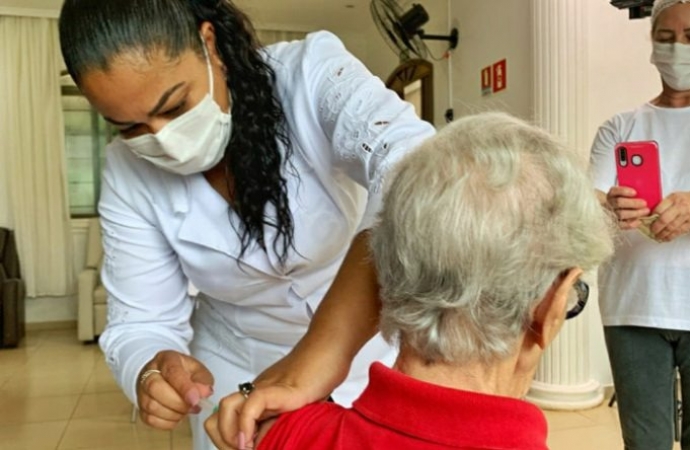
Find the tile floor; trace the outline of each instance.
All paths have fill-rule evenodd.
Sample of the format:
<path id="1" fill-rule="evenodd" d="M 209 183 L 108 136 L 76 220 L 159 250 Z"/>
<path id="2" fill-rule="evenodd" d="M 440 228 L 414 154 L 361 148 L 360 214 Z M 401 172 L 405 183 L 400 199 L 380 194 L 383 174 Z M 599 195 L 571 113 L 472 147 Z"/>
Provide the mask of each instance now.
<path id="1" fill-rule="evenodd" d="M 76 338 L 76 330 L 31 332 L 19 349 L 0 349 L 0 450 L 173 450 L 192 449 L 189 428 L 184 426 L 172 433 L 152 430 L 140 423 L 130 423 L 131 407 L 114 382 L 97 345 L 82 345 Z M 622 449 L 616 410 L 604 405 L 596 409 L 580 412 L 546 412 L 550 429 L 549 443 L 551 450 L 599 450 Z"/>
<path id="2" fill-rule="evenodd" d="M 595 409 L 577 412 L 559 412 L 545 411 L 549 426 L 549 435 L 548 441 L 550 450 L 622 450 L 623 446 L 616 407 L 611 408 L 607 406 L 608 401 Z M 676 443 L 673 449 L 680 450 L 680 446 Z"/>
<path id="3" fill-rule="evenodd" d="M 140 423 L 130 423 L 131 406 L 114 382 L 97 345 L 82 345 L 76 338 L 76 330 L 30 332 L 19 349 L 0 349 L 0 450 L 74 450 L 78 449 L 99 450 L 173 450 L 192 449 L 189 428 L 184 426 L 172 433 L 152 430 Z"/>

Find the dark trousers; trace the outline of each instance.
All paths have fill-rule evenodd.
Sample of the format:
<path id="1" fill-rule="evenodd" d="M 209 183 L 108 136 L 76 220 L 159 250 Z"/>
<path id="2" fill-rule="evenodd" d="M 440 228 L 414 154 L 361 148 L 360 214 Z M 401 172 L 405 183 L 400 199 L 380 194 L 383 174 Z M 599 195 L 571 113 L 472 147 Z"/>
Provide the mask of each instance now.
<path id="1" fill-rule="evenodd" d="M 683 450 L 690 450 L 690 331 L 666 330 L 642 327 L 613 326 L 603 328 L 612 370 L 624 443 L 626 450 L 672 450 L 674 433 L 674 409 L 676 405 L 674 395 L 675 367 L 680 371 L 683 409 L 683 418 L 681 444 Z"/>

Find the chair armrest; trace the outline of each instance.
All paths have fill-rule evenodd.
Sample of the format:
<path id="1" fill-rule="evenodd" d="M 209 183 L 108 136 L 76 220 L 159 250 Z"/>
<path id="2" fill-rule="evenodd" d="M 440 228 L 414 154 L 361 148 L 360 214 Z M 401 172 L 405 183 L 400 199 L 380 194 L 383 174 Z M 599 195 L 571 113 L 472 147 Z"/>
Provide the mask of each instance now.
<path id="1" fill-rule="evenodd" d="M 78 279 L 78 338 L 82 341 L 90 341 L 94 339 L 94 291 L 98 282 L 98 273 L 96 269 L 87 268 L 80 273 Z"/>
<path id="2" fill-rule="evenodd" d="M 0 316 L 2 319 L 2 336 L 0 336 L 0 347 L 16 347 L 25 335 L 25 299 L 26 291 L 24 281 L 18 278 L 4 279 L 0 284 Z"/>

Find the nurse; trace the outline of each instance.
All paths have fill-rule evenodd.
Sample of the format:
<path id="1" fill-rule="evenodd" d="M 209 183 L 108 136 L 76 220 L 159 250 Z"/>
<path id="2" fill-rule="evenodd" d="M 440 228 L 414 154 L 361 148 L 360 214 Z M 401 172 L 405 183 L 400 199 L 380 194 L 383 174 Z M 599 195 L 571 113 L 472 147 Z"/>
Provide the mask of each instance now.
<path id="1" fill-rule="evenodd" d="M 271 410 L 291 409 L 329 396 L 346 407 L 365 387 L 367 368 L 375 360 L 391 363 L 392 350 L 375 333 L 378 317 L 377 282 L 367 251 L 368 233 L 380 205 L 383 184 L 390 169 L 403 155 L 435 131 L 416 117 L 412 107 L 401 101 L 348 52 L 335 36 L 325 32 L 311 34 L 305 40 L 260 48 L 248 18 L 228 0 L 66 0 L 60 16 L 60 41 L 68 70 L 93 107 L 118 129 L 120 135 L 109 145 L 99 208 L 104 237 L 105 259 L 102 277 L 108 292 L 108 327 L 100 339 L 108 363 L 126 395 L 139 407 L 144 422 L 159 429 L 172 429 L 191 412 L 195 450 L 213 448 L 203 431 L 200 399 L 208 398 L 215 403 L 238 390 L 238 384 L 255 381 L 258 399 L 270 392 Z M 187 294 L 190 284 L 200 291 L 194 300 Z M 237 441 L 243 445 L 249 439 L 238 432 Z M 244 399 L 235 393 L 240 411 Z"/>

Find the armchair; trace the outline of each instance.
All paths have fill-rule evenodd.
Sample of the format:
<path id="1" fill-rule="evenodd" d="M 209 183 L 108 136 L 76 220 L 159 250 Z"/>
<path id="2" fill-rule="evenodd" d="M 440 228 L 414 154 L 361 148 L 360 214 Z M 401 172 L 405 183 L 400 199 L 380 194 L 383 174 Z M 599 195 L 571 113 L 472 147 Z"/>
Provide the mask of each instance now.
<path id="1" fill-rule="evenodd" d="M 25 334 L 25 303 L 26 291 L 25 284 L 21 277 L 20 267 L 15 238 L 13 231 L 5 228 L 0 228 L 0 347 L 17 347 Z"/>
<path id="2" fill-rule="evenodd" d="M 107 317 L 107 293 L 101 282 L 100 274 L 103 262 L 103 251 L 99 218 L 94 218 L 89 220 L 89 226 L 87 238 L 87 247 L 86 266 L 78 278 L 78 338 L 82 341 L 93 341 L 102 333 L 105 328 Z"/>

